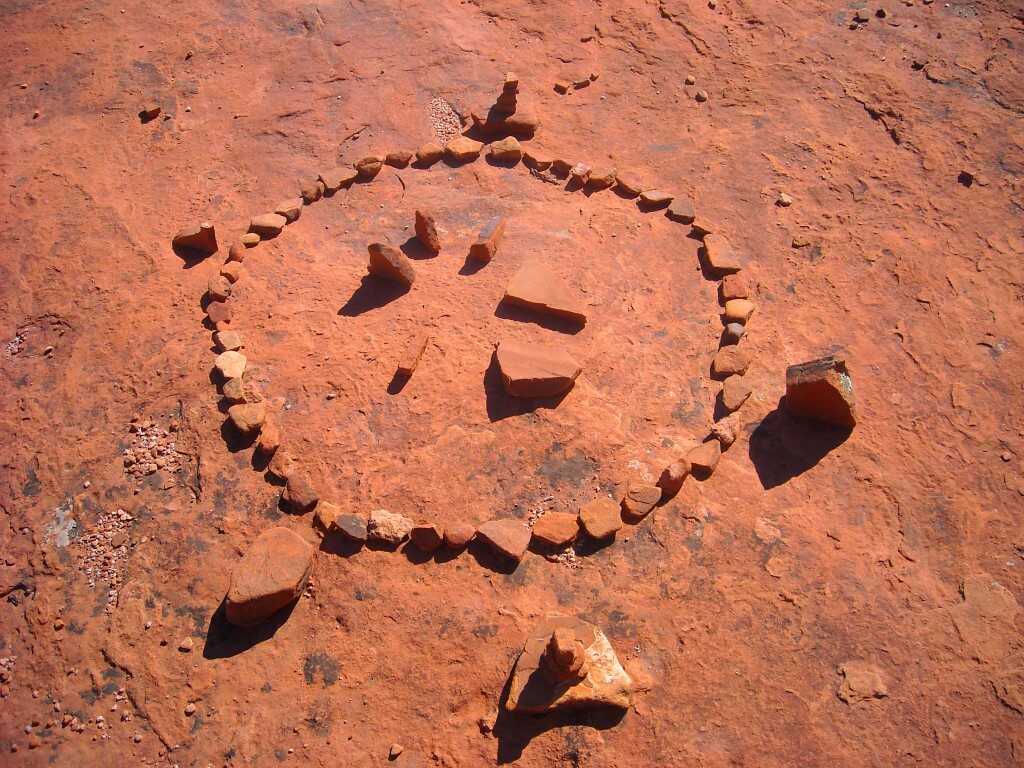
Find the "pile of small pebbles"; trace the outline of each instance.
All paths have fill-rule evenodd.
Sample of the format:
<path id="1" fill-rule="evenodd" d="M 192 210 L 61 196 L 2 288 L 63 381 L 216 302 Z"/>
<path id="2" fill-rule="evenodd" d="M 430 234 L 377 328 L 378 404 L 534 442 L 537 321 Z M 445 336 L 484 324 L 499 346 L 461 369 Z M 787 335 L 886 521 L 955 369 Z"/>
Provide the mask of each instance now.
<path id="1" fill-rule="evenodd" d="M 97 522 L 89 532 L 79 537 L 74 543 L 81 551 L 79 567 L 85 573 L 89 587 L 95 587 L 98 583 L 107 585 L 108 589 L 106 612 L 111 613 L 116 606 L 119 590 L 123 580 L 124 564 L 130 552 L 130 528 L 135 518 L 121 508 L 114 511 L 101 514 Z"/>
<path id="2" fill-rule="evenodd" d="M 156 422 L 145 420 L 134 420 L 128 428 L 131 435 L 131 443 L 122 453 L 126 472 L 133 477 L 140 478 L 154 473 L 158 470 L 165 470 L 169 473 L 175 473 L 180 467 L 179 456 L 175 449 L 176 443 L 174 435 L 178 427 L 177 422 L 172 421 L 168 428 L 162 428 Z"/>

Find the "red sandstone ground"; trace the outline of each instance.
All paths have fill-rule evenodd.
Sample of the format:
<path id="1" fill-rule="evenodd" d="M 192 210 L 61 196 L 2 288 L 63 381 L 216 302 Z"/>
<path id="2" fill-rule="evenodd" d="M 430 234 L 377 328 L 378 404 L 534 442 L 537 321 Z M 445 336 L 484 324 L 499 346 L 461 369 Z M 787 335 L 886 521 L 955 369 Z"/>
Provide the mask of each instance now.
<path id="1" fill-rule="evenodd" d="M 0 763 L 7 765 L 385 765 L 396 741 L 399 765 L 769 766 L 1024 765 L 1024 618 L 1022 325 L 1024 118 L 1024 10 L 1019 3 L 871 2 L 866 26 L 849 29 L 859 3 L 633 0 L 604 3 L 259 3 L 85 4 L 11 0 L 1 3 L 3 224 L 2 462 Z M 379 551 L 317 553 L 311 594 L 262 635 L 237 644 L 216 615 L 238 557 L 263 528 L 280 523 L 318 544 L 309 518 L 278 511 L 279 493 L 223 435 L 200 296 L 245 224 L 330 165 L 434 139 L 429 102 L 440 96 L 460 109 L 490 104 L 510 68 L 544 123 L 530 144 L 569 159 L 629 169 L 652 185 L 688 194 L 749 258 L 756 313 L 746 334 L 755 393 L 739 413 L 745 428 L 716 471 L 572 569 L 531 555 L 511 574 L 470 553 L 431 560 Z M 607 191 L 587 196 L 481 161 L 459 168 L 384 170 L 378 179 L 310 207 L 282 236 L 249 252 L 235 299 L 248 356 L 288 442 L 324 496 L 350 512 L 380 507 L 442 523 L 574 508 L 606 489 L 650 476 L 708 432 L 717 385 L 708 376 L 720 329 L 715 284 L 703 278 L 688 230 Z M 511 665 L 527 633 L 548 613 L 579 615 L 602 626 L 639 689 L 626 717 L 522 720 L 496 715 Z M 847 346 L 861 418 L 851 437 L 829 451 L 776 417 L 786 368 L 837 345 Z M 575 388 L 555 409 L 513 407 L 488 372 L 492 343 L 503 338 L 560 340 L 585 368 Z M 581 294 L 591 318 L 582 333 L 568 335 L 494 311 L 516 264 L 542 257 Z M 415 290 L 381 307 L 359 303 L 369 240 L 406 241 L 417 205 L 435 213 L 445 247 L 436 259 L 418 260 Z M 122 587 L 108 614 L 106 587 L 89 585 L 83 562 L 87 534 L 118 508 L 130 514 Z M 166 427 L 176 419 L 180 472 L 163 470 L 138 483 L 121 461 L 133 415 Z M 188 269 L 169 248 L 175 230 L 205 219 L 216 222 L 223 252 Z M 462 270 L 478 226 L 495 213 L 510 221 L 499 256 L 482 270 Z M 413 379 L 398 392 L 390 377 L 410 335 L 427 326 L 434 337 Z M 888 696 L 862 700 L 855 691 L 862 669 L 878 672 Z M 591 87 L 559 96 L 553 84 L 598 72 Z M 136 114 L 149 101 L 164 114 L 143 125 Z M 66 712 L 86 727 L 61 727 Z"/>

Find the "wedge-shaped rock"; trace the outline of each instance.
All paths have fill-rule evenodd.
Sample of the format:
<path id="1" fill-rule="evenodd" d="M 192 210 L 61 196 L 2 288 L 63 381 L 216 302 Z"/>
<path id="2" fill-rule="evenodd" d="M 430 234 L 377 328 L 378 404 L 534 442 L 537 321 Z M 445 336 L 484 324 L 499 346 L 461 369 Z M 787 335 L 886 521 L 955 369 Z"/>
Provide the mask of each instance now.
<path id="1" fill-rule="evenodd" d="M 504 341 L 499 344 L 496 355 L 506 391 L 510 395 L 516 397 L 547 397 L 557 395 L 570 389 L 582 370 L 578 363 L 563 349 L 515 341 Z"/>
<path id="2" fill-rule="evenodd" d="M 528 638 L 513 670 L 506 706 L 511 712 L 542 713 L 565 708 L 611 707 L 625 709 L 632 705 L 633 684 L 604 633 L 595 626 L 575 617 L 550 617 L 541 623 Z M 572 655 L 563 661 L 556 657 Z M 576 648 L 564 648 L 570 644 Z"/>
<path id="3" fill-rule="evenodd" d="M 370 275 L 375 275 L 411 287 L 415 280 L 415 272 L 409 259 L 398 249 L 384 243 L 373 243 L 368 246 L 369 258 L 368 271 Z"/>
<path id="4" fill-rule="evenodd" d="M 285 527 L 275 527 L 267 530 L 258 537 L 235 568 L 225 602 L 226 618 L 230 623 L 244 627 L 255 626 L 298 598 L 306 586 L 311 573 L 314 549 L 294 533 Z"/>
<path id="5" fill-rule="evenodd" d="M 218 250 L 214 224 L 205 222 L 197 226 L 185 227 L 174 236 L 172 243 L 175 247 L 199 253 L 212 254 Z"/>
<path id="6" fill-rule="evenodd" d="M 704 247 L 703 252 L 708 267 L 715 273 L 721 275 L 730 274 L 740 271 L 744 265 L 742 260 L 735 252 L 727 239 L 723 235 L 711 233 L 704 235 L 703 240 Z"/>
<path id="7" fill-rule="evenodd" d="M 550 272 L 543 264 L 535 260 L 527 260 L 512 278 L 505 291 L 504 300 L 512 304 L 527 307 L 538 311 L 572 320 L 582 324 L 586 324 L 586 317 L 582 305 L 563 280 Z"/>
<path id="8" fill-rule="evenodd" d="M 497 216 L 489 220 L 481 230 L 475 243 L 471 245 L 469 255 L 475 260 L 486 263 L 493 258 L 502 240 L 505 229 L 505 219 Z"/>

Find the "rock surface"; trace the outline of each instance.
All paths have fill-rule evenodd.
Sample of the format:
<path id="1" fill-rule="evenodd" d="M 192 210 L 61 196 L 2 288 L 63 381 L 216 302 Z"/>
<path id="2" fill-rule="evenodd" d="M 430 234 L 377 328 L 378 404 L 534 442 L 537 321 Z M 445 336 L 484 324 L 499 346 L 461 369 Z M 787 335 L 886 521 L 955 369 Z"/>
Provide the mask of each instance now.
<path id="1" fill-rule="evenodd" d="M 537 260 L 527 260 L 517 271 L 510 281 L 505 291 L 504 300 L 509 303 L 567 319 L 582 324 L 586 323 L 586 315 L 582 306 L 567 284 Z"/>
<path id="2" fill-rule="evenodd" d="M 410 539 L 419 549 L 426 553 L 429 553 L 439 549 L 443 542 L 443 532 L 441 528 L 435 524 L 431 523 L 418 523 L 412 527 L 410 534 Z"/>
<path id="3" fill-rule="evenodd" d="M 512 712 L 540 713 L 567 708 L 611 707 L 625 709 L 632 705 L 633 697 L 633 682 L 622 666 L 604 633 L 594 625 L 572 617 L 549 617 L 532 632 L 518 658 L 511 679 L 506 707 Z M 562 679 L 550 672 L 545 657 L 553 633 L 560 628 L 568 630 L 575 641 L 582 645 L 586 671 L 579 679 Z"/>
<path id="4" fill-rule="evenodd" d="M 560 394 L 571 388 L 582 370 L 578 363 L 563 349 L 516 341 L 503 341 L 497 346 L 496 357 L 506 391 L 512 397 L 548 397 Z"/>
<path id="5" fill-rule="evenodd" d="M 483 144 L 464 136 L 460 136 L 448 142 L 445 148 L 445 154 L 453 160 L 459 162 L 466 162 L 471 161 L 479 157 Z"/>
<path id="6" fill-rule="evenodd" d="M 256 626 L 298 598 L 305 588 L 312 570 L 313 548 L 294 533 L 285 527 L 274 527 L 265 531 L 255 540 L 234 570 L 225 602 L 226 618 L 233 624 L 243 627 Z"/>
<path id="7" fill-rule="evenodd" d="M 688 451 L 686 458 L 693 468 L 705 473 L 712 473 L 717 468 L 721 455 L 721 446 L 717 440 L 710 440 Z"/>

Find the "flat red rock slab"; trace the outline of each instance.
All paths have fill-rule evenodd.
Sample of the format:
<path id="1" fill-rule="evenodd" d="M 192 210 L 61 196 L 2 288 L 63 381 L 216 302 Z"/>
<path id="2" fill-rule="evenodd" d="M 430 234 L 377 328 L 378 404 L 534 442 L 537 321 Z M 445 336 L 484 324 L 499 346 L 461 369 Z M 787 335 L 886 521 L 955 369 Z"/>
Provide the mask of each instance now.
<path id="1" fill-rule="evenodd" d="M 226 618 L 230 623 L 244 627 L 255 626 L 299 597 L 307 584 L 312 568 L 313 548 L 288 528 L 276 527 L 267 530 L 258 537 L 235 568 L 225 602 Z"/>
<path id="2" fill-rule="evenodd" d="M 547 397 L 557 395 L 570 389 L 582 370 L 578 363 L 563 349 L 515 341 L 505 341 L 498 344 L 497 359 L 507 394 L 516 397 Z"/>
<path id="3" fill-rule="evenodd" d="M 486 543 L 500 554 L 512 560 L 519 562 L 525 554 L 531 539 L 531 530 L 519 520 L 509 519 L 489 521 L 480 526 L 476 534 L 478 538 Z"/>
<path id="4" fill-rule="evenodd" d="M 582 506 L 579 512 L 579 521 L 582 528 L 587 534 L 596 539 L 604 539 L 613 535 L 622 528 L 621 504 L 610 498 L 605 497 L 594 500 Z"/>
<path id="5" fill-rule="evenodd" d="M 368 274 L 377 276 L 411 287 L 415 280 L 415 272 L 409 259 L 398 249 L 384 243 L 373 243 L 368 246 L 369 257 Z"/>
<path id="6" fill-rule="evenodd" d="M 527 260 L 512 278 L 505 291 L 504 300 L 512 304 L 525 307 L 585 324 L 586 318 L 582 305 L 564 281 L 552 273 L 537 260 Z"/>

